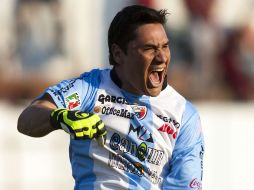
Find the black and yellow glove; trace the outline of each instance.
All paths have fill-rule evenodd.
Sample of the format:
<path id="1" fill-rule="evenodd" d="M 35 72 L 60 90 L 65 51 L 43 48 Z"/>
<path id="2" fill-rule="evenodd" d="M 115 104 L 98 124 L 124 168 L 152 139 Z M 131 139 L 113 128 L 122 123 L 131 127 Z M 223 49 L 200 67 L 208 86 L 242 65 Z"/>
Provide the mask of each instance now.
<path id="1" fill-rule="evenodd" d="M 70 134 L 72 139 L 90 139 L 94 138 L 103 137 L 105 138 L 107 132 L 104 124 L 98 115 L 91 113 L 87 113 L 79 111 L 71 111 L 67 109 L 56 109 L 51 113 L 50 120 L 51 124 L 54 128 L 58 129 L 62 129 L 68 133 Z"/>

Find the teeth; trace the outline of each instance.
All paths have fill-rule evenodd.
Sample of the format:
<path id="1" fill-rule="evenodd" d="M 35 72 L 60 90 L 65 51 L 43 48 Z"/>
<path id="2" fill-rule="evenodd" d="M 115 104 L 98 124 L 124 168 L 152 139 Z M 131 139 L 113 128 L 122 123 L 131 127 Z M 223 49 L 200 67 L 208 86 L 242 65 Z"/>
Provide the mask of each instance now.
<path id="1" fill-rule="evenodd" d="M 154 69 L 153 71 L 158 72 L 160 72 L 164 70 L 163 68 L 156 68 L 158 69 Z"/>

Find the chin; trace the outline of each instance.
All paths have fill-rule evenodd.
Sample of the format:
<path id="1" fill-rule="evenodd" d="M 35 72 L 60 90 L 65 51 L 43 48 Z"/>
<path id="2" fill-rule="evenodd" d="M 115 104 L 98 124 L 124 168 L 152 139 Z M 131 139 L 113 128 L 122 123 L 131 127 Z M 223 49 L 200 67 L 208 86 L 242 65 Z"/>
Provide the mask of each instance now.
<path id="1" fill-rule="evenodd" d="M 147 91 L 147 95 L 152 96 L 150 97 L 155 97 L 159 95 L 161 91 L 162 88 L 155 88 L 151 89 L 148 89 Z"/>

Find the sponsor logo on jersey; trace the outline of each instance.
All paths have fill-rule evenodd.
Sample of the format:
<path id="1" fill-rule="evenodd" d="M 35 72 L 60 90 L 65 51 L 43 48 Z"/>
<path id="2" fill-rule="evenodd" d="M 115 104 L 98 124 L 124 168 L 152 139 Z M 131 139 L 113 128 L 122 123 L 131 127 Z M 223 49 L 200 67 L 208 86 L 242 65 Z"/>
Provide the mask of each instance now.
<path id="1" fill-rule="evenodd" d="M 201 145 L 200 155 L 201 163 L 201 181 L 203 177 L 203 164 L 204 150 L 204 145 Z"/>
<path id="2" fill-rule="evenodd" d="M 53 95 L 54 96 L 55 96 L 60 103 L 64 106 L 66 105 L 66 100 L 64 99 L 63 101 L 62 96 L 63 93 L 67 93 L 70 89 L 74 87 L 74 83 L 75 83 L 77 79 L 72 79 L 70 80 L 69 80 L 67 84 L 63 84 L 66 85 L 61 87 L 62 88 L 56 89 L 53 87 L 54 88 L 49 88 L 49 90 Z"/>
<path id="3" fill-rule="evenodd" d="M 139 171 L 141 175 L 144 175 L 144 166 L 139 162 L 134 162 L 133 164 Z"/>
<path id="4" fill-rule="evenodd" d="M 176 120 L 169 117 L 164 116 L 157 114 L 156 113 L 157 117 L 158 117 L 165 122 L 170 123 L 174 125 L 174 127 L 178 129 L 180 127 L 180 123 L 176 121 Z"/>
<path id="5" fill-rule="evenodd" d="M 65 98 L 66 105 L 69 110 L 72 110 L 80 106 L 80 98 L 77 92 L 74 93 L 66 97 Z"/>
<path id="6" fill-rule="evenodd" d="M 49 88 L 49 92 L 51 92 L 56 99 L 57 97 L 57 100 L 61 103 L 64 108 L 65 104 L 65 103 L 61 96 L 58 92 L 51 88 Z"/>
<path id="7" fill-rule="evenodd" d="M 122 170 L 126 172 L 132 173 L 140 177 L 142 177 L 144 173 L 144 170 L 141 169 L 143 169 L 142 166 L 138 165 L 136 166 L 135 164 L 137 163 L 132 163 L 126 159 L 122 156 L 118 154 L 114 154 L 110 152 L 109 154 L 109 158 L 108 165 L 113 168 L 117 168 Z"/>
<path id="8" fill-rule="evenodd" d="M 135 128 L 131 123 L 130 125 L 128 135 L 132 132 L 133 133 L 135 133 L 138 139 L 144 141 L 152 143 L 154 142 L 153 139 L 152 134 L 143 126 L 138 126 Z"/>
<path id="9" fill-rule="evenodd" d="M 149 163 L 151 163 L 159 166 L 164 156 L 164 152 L 160 150 L 150 147 L 144 142 L 138 145 L 130 140 L 131 139 L 121 137 L 118 133 L 114 133 L 111 138 L 109 144 L 111 149 L 115 151 L 119 151 L 122 153 L 120 154 L 127 153 L 138 158 L 142 162 L 146 160 Z"/>
<path id="10" fill-rule="evenodd" d="M 147 149 L 147 144 L 144 142 L 142 142 L 137 148 L 137 156 L 140 161 L 144 161 L 145 159 L 145 158 L 147 151 L 148 147 Z"/>
<path id="11" fill-rule="evenodd" d="M 146 174 L 150 181 L 155 184 L 158 184 L 162 182 L 162 179 L 159 174 L 157 170 L 151 170 L 148 165 L 143 162 L 147 161 L 149 163 L 154 164 L 158 166 L 160 166 L 164 156 L 164 152 L 160 150 L 150 147 L 144 142 L 143 142 L 138 145 L 132 141 L 131 140 L 130 138 L 121 137 L 118 133 L 115 133 L 111 136 L 109 144 L 110 148 L 116 153 L 109 152 L 109 158 L 108 165 L 111 167 L 117 168 L 134 174 L 140 177 L 144 176 Z M 125 154 L 129 154 L 137 158 L 141 162 L 130 162 L 128 158 L 129 158 L 129 156 L 125 156 Z"/>
<path id="12" fill-rule="evenodd" d="M 127 101 L 124 97 L 111 96 L 111 95 L 100 94 L 98 98 L 98 101 L 102 103 L 100 104 L 104 104 L 109 102 L 113 103 L 124 104 L 129 105 Z"/>
<path id="13" fill-rule="evenodd" d="M 197 178 L 196 178 L 192 180 L 189 185 L 190 188 L 194 188 L 200 190 L 202 190 L 202 183 L 200 181 L 199 182 Z"/>
<path id="14" fill-rule="evenodd" d="M 141 120 L 144 119 L 147 113 L 147 107 L 145 106 L 134 105 L 133 107 L 132 105 L 132 108 L 135 113 L 135 114 L 138 118 L 139 119 Z"/>
<path id="15" fill-rule="evenodd" d="M 125 109 L 121 108 L 123 109 L 118 109 L 114 107 L 104 106 L 101 108 L 101 110 L 97 106 L 96 110 L 94 108 L 94 111 L 102 111 L 101 112 L 102 114 L 107 115 L 113 115 L 121 117 L 130 119 L 134 119 L 134 115 L 136 114 L 130 112 L 129 110 Z"/>
<path id="16" fill-rule="evenodd" d="M 56 92 L 59 94 L 63 93 L 67 93 L 70 89 L 74 87 L 74 83 L 75 83 L 77 79 L 72 79 L 68 81 L 67 85 L 62 87 L 58 90 Z"/>
<path id="17" fill-rule="evenodd" d="M 159 129 L 158 127 L 158 131 L 165 132 L 172 136 L 174 140 L 177 136 L 177 130 L 174 128 L 168 123 L 164 123 Z"/>
<path id="18" fill-rule="evenodd" d="M 94 112 L 97 113 L 101 112 L 101 107 L 99 106 L 95 106 L 94 108 Z"/>
<path id="19" fill-rule="evenodd" d="M 158 184 L 162 182 L 162 177 L 159 175 L 157 170 L 153 170 L 148 167 L 147 164 L 145 167 L 142 163 L 138 162 L 133 162 L 133 163 L 128 160 L 121 155 L 119 154 L 115 154 L 110 152 L 109 155 L 108 166 L 112 167 L 113 168 L 117 168 L 122 170 L 126 172 L 132 173 L 140 177 L 145 176 L 143 175 L 147 174 L 147 178 L 154 184 Z"/>

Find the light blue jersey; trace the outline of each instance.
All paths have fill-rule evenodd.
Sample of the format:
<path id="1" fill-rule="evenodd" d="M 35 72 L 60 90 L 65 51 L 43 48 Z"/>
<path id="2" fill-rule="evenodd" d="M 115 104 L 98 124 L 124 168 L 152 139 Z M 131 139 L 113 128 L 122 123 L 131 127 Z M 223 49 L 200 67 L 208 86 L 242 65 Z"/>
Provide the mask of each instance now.
<path id="1" fill-rule="evenodd" d="M 105 146 L 100 145 L 96 139 L 90 140 L 70 140 L 70 158 L 75 185 L 75 190 L 95 189 L 112 190 L 126 189 L 145 190 L 167 189 L 172 190 L 202 190 L 202 174 L 204 147 L 203 136 L 199 116 L 195 108 L 172 88 L 169 84 L 161 91 L 160 95 L 156 97 L 142 96 L 136 96 L 120 89 L 111 79 L 110 74 L 110 70 L 95 70 L 85 73 L 78 78 L 63 81 L 55 86 L 48 88 L 45 92 L 51 95 L 54 101 L 59 108 L 67 108 L 71 110 L 80 110 L 86 112 L 92 112 L 98 114 L 105 124 L 107 131 L 107 137 Z"/>

